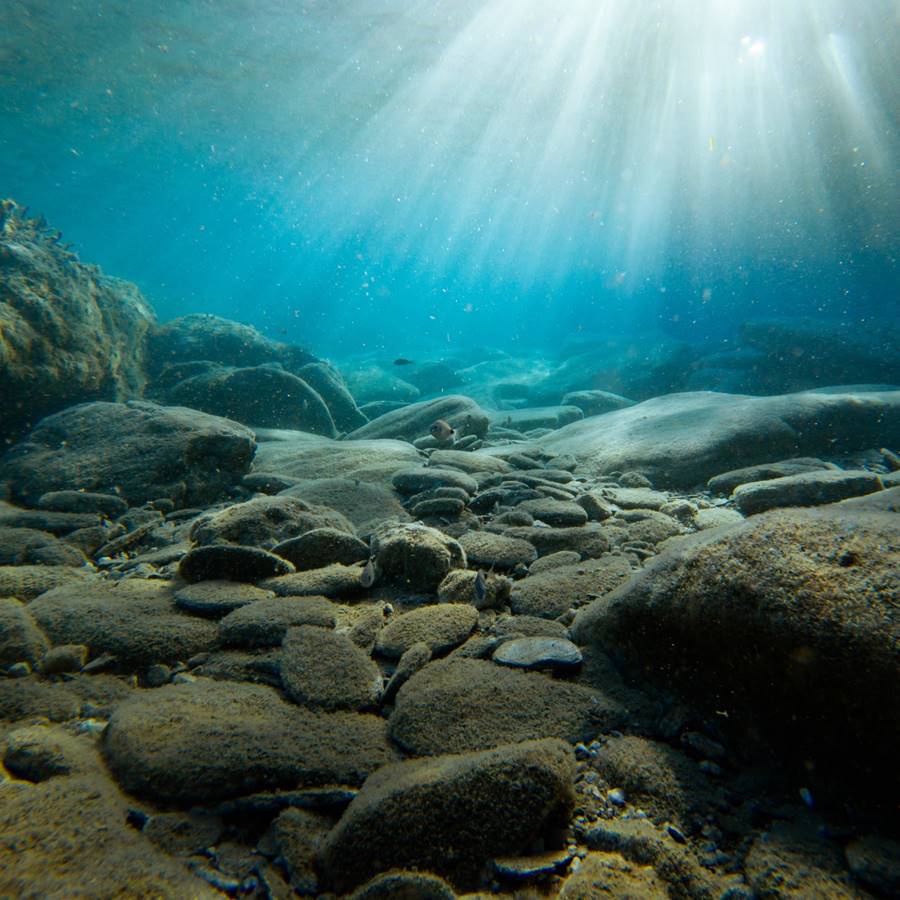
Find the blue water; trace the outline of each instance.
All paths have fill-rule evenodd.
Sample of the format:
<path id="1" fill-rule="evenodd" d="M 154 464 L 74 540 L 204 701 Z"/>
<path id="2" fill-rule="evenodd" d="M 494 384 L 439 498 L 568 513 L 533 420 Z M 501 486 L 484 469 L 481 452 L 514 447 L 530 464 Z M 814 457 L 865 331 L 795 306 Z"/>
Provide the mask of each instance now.
<path id="1" fill-rule="evenodd" d="M 61 229 L 83 259 L 139 285 L 163 320 L 187 312 L 211 312 L 253 324 L 272 337 L 304 344 L 320 355 L 377 351 L 408 355 L 430 348 L 556 346 L 575 337 L 619 332 L 726 341 L 745 318 L 807 314 L 843 322 L 897 320 L 898 185 L 900 84 L 896 71 L 899 5 L 892 0 L 686 0 L 676 3 L 611 0 L 334 0 L 183 0 L 179 2 L 4 0 L 0 13 L 0 195 L 13 197 Z"/>

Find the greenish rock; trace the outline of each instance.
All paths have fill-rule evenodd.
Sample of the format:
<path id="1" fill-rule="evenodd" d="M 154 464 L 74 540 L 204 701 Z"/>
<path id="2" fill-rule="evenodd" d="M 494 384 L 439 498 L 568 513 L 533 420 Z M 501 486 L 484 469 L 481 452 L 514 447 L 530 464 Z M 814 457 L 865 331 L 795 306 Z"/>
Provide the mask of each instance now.
<path id="1" fill-rule="evenodd" d="M 494 652 L 492 658 L 495 663 L 513 668 L 542 670 L 551 669 L 560 673 L 575 671 L 582 665 L 583 657 L 577 646 L 567 639 L 558 637 L 531 636 L 517 638 L 504 642 Z"/>
<path id="2" fill-rule="evenodd" d="M 24 604 L 13 598 L 0 597 L 0 667 L 6 667 L 23 661 L 28 663 L 35 669 L 50 645 L 47 638 L 35 621 Z"/>
<path id="3" fill-rule="evenodd" d="M 212 618 L 220 618 L 236 609 L 273 596 L 273 593 L 242 582 L 210 580 L 184 586 L 175 590 L 174 595 L 176 606 L 187 612 Z"/>
<path id="4" fill-rule="evenodd" d="M 377 533 L 375 537 L 375 558 L 378 569 L 385 579 L 414 591 L 434 592 L 452 569 L 466 567 L 466 556 L 459 543 L 436 529 L 417 524 L 391 527 Z"/>
<path id="5" fill-rule="evenodd" d="M 410 648 L 419 643 L 425 643 L 435 655 L 443 654 L 462 643 L 474 629 L 478 618 L 477 610 L 472 605 L 451 603 L 422 607 L 394 618 L 379 632 L 375 646 L 376 651 L 383 656 L 394 659 L 402 657 Z"/>
<path id="6" fill-rule="evenodd" d="M 333 563 L 339 563 L 347 565 L 367 560 L 369 556 L 369 546 L 351 533 L 332 528 L 317 528 L 297 537 L 281 542 L 272 548 L 272 552 L 286 559 L 298 570 L 321 568 Z"/>
<path id="7" fill-rule="evenodd" d="M 537 559 L 537 550 L 527 541 L 485 531 L 470 531 L 460 537 L 459 542 L 466 554 L 467 562 L 470 566 L 496 569 L 502 571 L 509 571 L 520 565 L 528 566 Z"/>
<path id="8" fill-rule="evenodd" d="M 227 614 L 219 623 L 219 637 L 224 646 L 249 648 L 279 646 L 290 628 L 303 625 L 313 625 L 322 628 L 333 628 L 336 623 L 336 607 L 327 598 L 319 596 L 279 597 L 261 600 L 241 607 Z"/>
<path id="9" fill-rule="evenodd" d="M 334 564 L 320 568 L 308 570 L 264 580 L 257 586 L 273 592 L 278 596 L 285 597 L 293 596 L 302 597 L 321 595 L 334 598 L 355 597 L 364 591 L 360 582 L 363 571 L 363 565 L 346 566 L 341 564 Z"/>
<path id="10" fill-rule="evenodd" d="M 819 471 L 807 472 L 739 485 L 733 492 L 732 498 L 739 511 L 747 516 L 778 507 L 802 507 L 817 506 L 867 494 L 882 490 L 883 486 L 877 475 L 867 471 Z"/>
<path id="11" fill-rule="evenodd" d="M 482 439 L 487 432 L 489 423 L 488 415 L 471 399 L 461 395 L 449 395 L 440 398 L 411 404 L 376 418 L 347 436 L 350 440 L 367 439 L 400 439 L 412 442 L 416 438 L 427 435 L 432 424 L 439 419 L 447 421 L 455 431 L 456 441 L 472 434 Z"/>
<path id="12" fill-rule="evenodd" d="M 794 458 L 794 459 L 765 463 L 720 473 L 708 480 L 707 487 L 712 493 L 730 495 L 734 489 L 743 484 L 809 472 L 835 470 L 836 465 L 814 458 Z"/>
<path id="13" fill-rule="evenodd" d="M 412 495 L 419 492 L 441 487 L 459 487 L 471 495 L 477 491 L 477 482 L 469 475 L 456 469 L 442 468 L 434 466 L 423 466 L 418 468 L 403 469 L 395 473 L 392 479 L 393 486 L 400 493 L 406 495 Z"/>
<path id="14" fill-rule="evenodd" d="M 292 573 L 295 569 L 292 564 L 280 556 L 257 547 L 228 544 L 215 544 L 195 548 L 188 552 L 181 560 L 178 567 L 178 573 L 183 580 L 189 583 L 213 580 L 227 580 L 252 583 L 264 579 Z"/>

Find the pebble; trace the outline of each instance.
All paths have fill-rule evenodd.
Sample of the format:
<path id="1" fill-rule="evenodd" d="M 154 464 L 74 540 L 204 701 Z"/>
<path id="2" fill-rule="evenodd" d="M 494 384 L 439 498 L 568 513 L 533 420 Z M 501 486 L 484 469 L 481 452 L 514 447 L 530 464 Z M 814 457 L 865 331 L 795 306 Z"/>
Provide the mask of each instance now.
<path id="1" fill-rule="evenodd" d="M 32 671 L 30 663 L 23 661 L 10 665 L 6 670 L 7 676 L 14 678 L 23 678 L 31 675 Z"/>
<path id="2" fill-rule="evenodd" d="M 678 844 L 687 844 L 687 839 L 683 833 L 676 827 L 670 824 L 665 827 L 667 832 Z"/>
<path id="3" fill-rule="evenodd" d="M 172 672 L 168 666 L 161 664 L 155 664 L 148 667 L 145 680 L 147 688 L 157 688 L 162 686 L 168 682 L 172 676 Z"/>
<path id="4" fill-rule="evenodd" d="M 627 801 L 626 799 L 626 795 L 623 789 L 619 788 L 613 788 L 607 792 L 607 800 L 613 805 L 621 808 L 625 806 Z"/>
<path id="5" fill-rule="evenodd" d="M 583 658 L 580 649 L 568 639 L 536 636 L 518 638 L 505 642 L 493 654 L 493 661 L 500 664 L 517 668 L 532 669 L 550 668 L 561 672 L 577 669 L 582 664 Z"/>

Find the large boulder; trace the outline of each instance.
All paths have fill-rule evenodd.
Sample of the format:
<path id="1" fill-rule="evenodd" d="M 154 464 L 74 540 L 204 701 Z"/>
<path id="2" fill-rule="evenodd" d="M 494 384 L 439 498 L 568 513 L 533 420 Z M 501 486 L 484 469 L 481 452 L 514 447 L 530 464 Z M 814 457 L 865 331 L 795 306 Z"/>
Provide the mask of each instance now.
<path id="1" fill-rule="evenodd" d="M 337 430 L 328 407 L 322 397 L 303 379 L 273 364 L 252 367 L 237 368 L 213 367 L 180 381 L 164 394 L 167 402 L 200 410 L 232 419 L 251 426 L 293 429 L 335 438 Z"/>
<path id="2" fill-rule="evenodd" d="M 328 407 L 335 424 L 340 431 L 346 432 L 362 426 L 368 421 L 367 417 L 360 411 L 348 389 L 343 378 L 338 370 L 326 362 L 317 362 L 304 365 L 297 374 L 322 397 Z"/>
<path id="3" fill-rule="evenodd" d="M 26 210 L 10 200 L 0 201 L 0 394 L 4 399 L 0 438 L 16 439 L 45 416 L 76 403 L 99 399 L 119 401 L 141 396 L 144 386 L 145 341 L 155 319 L 152 309 L 133 284 L 103 275 L 97 267 L 82 264 L 58 243 L 59 233 L 49 230 L 44 222 L 26 218 Z"/>
<path id="4" fill-rule="evenodd" d="M 256 447 L 252 432 L 236 422 L 181 407 L 163 407 L 143 400 L 124 403 L 95 402 L 78 405 L 45 418 L 23 441 L 13 446 L 0 460 L 0 476 L 14 498 L 33 505 L 45 492 L 72 489 L 117 493 L 133 505 L 167 496 L 180 505 L 205 504 L 216 500 L 248 471 Z"/>
<path id="5" fill-rule="evenodd" d="M 808 392 L 768 397 L 756 397 L 710 393 L 688 393 L 663 396 L 620 410 L 574 423 L 540 439 L 540 448 L 556 454 L 567 453 L 578 457 L 584 473 L 592 475 L 633 470 L 643 473 L 658 487 L 691 487 L 705 482 L 714 475 L 733 469 L 795 456 L 831 455 L 900 443 L 900 390 L 885 392 L 848 392 Z"/>
<path id="6" fill-rule="evenodd" d="M 187 805 L 234 797 L 257 791 L 328 785 L 360 785 L 373 770 L 398 758 L 387 742 L 384 722 L 377 717 L 349 712 L 317 713 L 282 700 L 275 690 L 263 686 L 209 681 L 204 679 L 189 684 L 171 685 L 156 690 L 139 692 L 115 708 L 102 742 L 110 768 L 126 791 L 155 800 Z"/>
<path id="7" fill-rule="evenodd" d="M 357 403 L 362 404 L 378 401 L 397 401 L 407 403 L 418 399 L 420 392 L 417 387 L 378 366 L 369 366 L 356 369 L 344 370 L 344 377 L 349 390 Z"/>
<path id="8" fill-rule="evenodd" d="M 450 395 L 439 399 L 419 402 L 385 414 L 347 435 L 350 440 L 371 439 L 397 439 L 409 441 L 428 435 L 431 426 L 438 418 L 448 422 L 456 432 L 456 440 L 471 434 L 483 438 L 489 426 L 489 417 L 474 401 L 464 396 Z"/>
<path id="9" fill-rule="evenodd" d="M 648 566 L 615 591 L 580 611 L 570 631 L 579 644 L 598 644 L 627 665 L 690 694 L 711 710 L 726 710 L 731 725 L 760 727 L 794 759 L 811 763 L 821 774 L 841 772 L 833 784 L 867 782 L 883 797 L 900 798 L 895 749 L 900 743 L 900 707 L 894 702 L 900 682 L 900 517 L 883 502 L 894 490 L 818 508 L 773 510 L 734 526 L 725 526 L 673 541 Z"/>
<path id="10" fill-rule="evenodd" d="M 279 364 L 289 371 L 297 372 L 302 366 L 317 361 L 314 356 L 296 346 L 273 341 L 265 337 L 253 327 L 209 314 L 191 314 L 167 322 L 155 328 L 148 341 L 148 368 L 152 377 L 156 378 L 165 368 L 189 362 L 207 360 L 223 366 L 244 367 L 275 363 Z"/>
<path id="11" fill-rule="evenodd" d="M 540 740 L 505 746 L 479 753 L 403 762 L 383 768 L 371 776 L 326 839 L 319 858 L 326 881 L 338 891 L 345 891 L 386 869 L 410 867 L 447 875 L 462 886 L 475 887 L 484 864 L 494 857 L 521 853 L 542 836 L 549 837 L 567 821 L 575 800 L 571 785 L 575 770 L 572 750 L 559 740 Z"/>

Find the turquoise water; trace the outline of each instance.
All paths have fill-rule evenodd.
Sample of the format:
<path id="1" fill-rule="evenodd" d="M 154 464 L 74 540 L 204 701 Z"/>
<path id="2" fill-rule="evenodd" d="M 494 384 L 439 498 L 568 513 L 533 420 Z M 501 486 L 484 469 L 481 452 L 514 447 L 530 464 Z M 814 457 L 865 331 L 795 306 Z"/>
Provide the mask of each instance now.
<path id="1" fill-rule="evenodd" d="M 269 336 L 335 355 L 373 350 L 399 355 L 482 346 L 552 348 L 575 337 L 620 332 L 727 341 L 742 321 L 778 314 L 867 323 L 897 316 L 898 7 L 892 0 L 686 0 L 677 4 L 615 0 L 429 0 L 102 2 L 98 0 L 6 0 L 0 7 L 0 195 L 13 197 L 60 228 L 82 258 L 139 285 L 162 318 L 205 311 L 253 324 Z"/>

